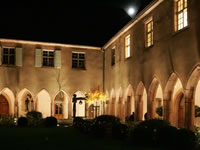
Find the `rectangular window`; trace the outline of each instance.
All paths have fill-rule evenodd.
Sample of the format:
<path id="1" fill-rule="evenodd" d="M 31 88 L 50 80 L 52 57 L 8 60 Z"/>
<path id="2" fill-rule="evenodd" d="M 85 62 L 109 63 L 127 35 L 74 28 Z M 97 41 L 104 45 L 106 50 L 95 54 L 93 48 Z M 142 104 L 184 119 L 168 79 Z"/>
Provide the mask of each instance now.
<path id="1" fill-rule="evenodd" d="M 153 45 L 153 20 L 152 19 L 145 24 L 146 38 L 145 36 L 146 40 L 145 38 L 146 42 L 145 40 L 145 46 L 148 47 L 149 47 Z"/>
<path id="2" fill-rule="evenodd" d="M 188 26 L 188 17 L 187 4 L 187 0 L 175 0 L 175 30 L 178 31 Z"/>
<path id="3" fill-rule="evenodd" d="M 72 68 L 86 69 L 85 68 L 85 53 L 76 52 L 72 52 Z"/>
<path id="4" fill-rule="evenodd" d="M 2 63 L 2 64 L 7 65 L 15 65 L 15 48 L 3 48 L 2 55 L 2 60 L 3 58 Z"/>
<path id="5" fill-rule="evenodd" d="M 54 66 L 54 51 L 47 50 L 43 50 L 43 56 L 42 54 L 43 58 L 43 61 L 42 62 L 43 66 L 52 67 Z"/>
<path id="6" fill-rule="evenodd" d="M 131 57 L 130 56 L 130 35 L 129 35 L 125 37 L 125 58 Z"/>
<path id="7" fill-rule="evenodd" d="M 111 53 L 111 64 L 112 66 L 115 65 L 115 48 L 112 48 Z"/>

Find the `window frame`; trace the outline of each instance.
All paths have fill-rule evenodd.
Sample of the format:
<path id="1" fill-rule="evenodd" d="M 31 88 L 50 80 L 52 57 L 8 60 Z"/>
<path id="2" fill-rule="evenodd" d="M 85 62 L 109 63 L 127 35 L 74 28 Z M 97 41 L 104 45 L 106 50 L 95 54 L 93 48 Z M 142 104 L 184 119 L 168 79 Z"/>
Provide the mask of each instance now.
<path id="1" fill-rule="evenodd" d="M 145 48 L 148 48 L 154 45 L 154 28 L 153 17 L 150 17 L 145 23 Z M 150 30 L 148 30 L 149 28 L 148 27 L 150 24 Z"/>
<path id="2" fill-rule="evenodd" d="M 188 0 L 174 0 L 174 22 L 175 22 L 174 24 L 175 32 L 177 32 L 182 30 L 188 27 Z M 179 15 L 181 15 L 183 16 L 179 18 Z M 180 6 L 179 4 L 180 1 Z"/>
<path id="3" fill-rule="evenodd" d="M 16 47 L 2 47 L 1 56 L 1 64 L 5 66 L 16 66 Z M 4 57 L 5 53 L 4 55 L 4 49 L 8 49 L 8 54 L 7 55 L 8 57 L 7 60 L 8 58 L 7 62 L 9 63 L 5 64 L 4 61 Z M 14 56 L 14 64 L 11 64 L 10 61 L 11 60 L 10 57 L 13 56 Z M 14 49 L 14 54 L 10 54 L 10 49 Z"/>
<path id="4" fill-rule="evenodd" d="M 125 39 L 125 45 L 124 43 L 125 49 L 125 59 L 127 59 L 131 57 L 131 38 L 130 34 L 126 36 Z"/>
<path id="5" fill-rule="evenodd" d="M 54 67 L 55 65 L 55 51 L 54 50 L 42 49 L 42 67 Z M 47 63 L 48 61 L 47 65 L 44 65 L 44 58 L 47 58 Z M 49 65 L 52 63 L 50 63 L 50 59 L 52 59 L 53 57 L 53 65 Z M 46 56 L 44 56 L 44 52 L 48 52 L 48 55 Z M 50 52 L 53 52 L 53 56 L 50 56 Z"/>
<path id="6" fill-rule="evenodd" d="M 79 69 L 86 70 L 86 53 L 85 52 L 81 52 L 73 51 L 72 53 L 72 68 L 75 69 Z M 73 61 L 76 60 L 77 60 L 77 65 L 76 68 L 73 64 L 74 64 Z M 82 64 L 84 64 L 83 67 L 81 67 L 80 62 L 81 61 L 85 62 Z M 77 54 L 77 58 L 73 58 L 73 54 Z M 84 56 L 84 58 L 80 58 L 80 56 L 78 55 L 83 54 Z"/>
<path id="7" fill-rule="evenodd" d="M 111 66 L 114 66 L 116 62 L 116 47 L 114 46 L 111 50 Z M 114 53 L 113 54 L 113 52 L 114 52 Z"/>

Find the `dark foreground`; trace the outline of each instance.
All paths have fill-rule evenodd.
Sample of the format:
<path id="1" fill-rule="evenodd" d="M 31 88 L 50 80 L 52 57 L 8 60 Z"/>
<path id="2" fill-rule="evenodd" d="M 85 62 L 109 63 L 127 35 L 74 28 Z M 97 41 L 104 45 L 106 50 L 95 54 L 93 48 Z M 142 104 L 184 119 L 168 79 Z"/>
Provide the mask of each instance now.
<path id="1" fill-rule="evenodd" d="M 84 135 L 72 127 L 69 127 L 65 128 L 0 128 L 0 144 L 1 150 L 56 150 L 60 149 L 71 150 L 124 150 L 162 150 L 164 149 L 146 148 L 139 148 L 135 147 L 130 143 L 125 142 L 116 140 L 114 140 L 107 138 L 102 139 L 100 138 L 95 138 L 91 136 Z"/>

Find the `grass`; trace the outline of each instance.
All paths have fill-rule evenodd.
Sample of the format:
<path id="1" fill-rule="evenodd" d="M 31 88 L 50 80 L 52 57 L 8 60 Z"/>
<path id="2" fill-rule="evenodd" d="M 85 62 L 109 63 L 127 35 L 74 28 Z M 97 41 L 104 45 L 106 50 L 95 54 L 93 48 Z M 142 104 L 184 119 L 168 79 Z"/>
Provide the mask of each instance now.
<path id="1" fill-rule="evenodd" d="M 58 149 L 83 150 L 123 150 L 160 150 L 162 149 L 148 148 L 139 148 L 135 147 L 129 143 L 121 141 L 111 139 L 107 138 L 95 138 L 91 136 L 84 135 L 72 127 L 69 127 L 65 128 L 0 128 L 0 145 L 1 149 L 11 150 L 15 149 L 24 150 L 54 150 Z"/>

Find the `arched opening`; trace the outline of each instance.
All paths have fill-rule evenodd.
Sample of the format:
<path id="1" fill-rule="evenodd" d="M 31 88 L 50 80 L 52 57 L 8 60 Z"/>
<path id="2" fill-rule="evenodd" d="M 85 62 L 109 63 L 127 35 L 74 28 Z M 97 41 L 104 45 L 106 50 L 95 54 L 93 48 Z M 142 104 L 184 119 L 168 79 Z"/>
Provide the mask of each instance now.
<path id="1" fill-rule="evenodd" d="M 148 118 L 150 119 L 151 117 L 152 119 L 155 118 L 162 119 L 163 113 L 163 94 L 161 86 L 159 82 L 156 78 L 154 78 L 150 86 L 150 88 L 148 94 L 148 110 L 149 114 Z"/>
<path id="2" fill-rule="evenodd" d="M 77 100 L 76 105 L 76 117 L 85 117 L 86 113 L 85 108 L 86 110 L 86 104 L 84 100 Z M 85 97 L 85 93 L 84 95 L 81 91 L 78 91 L 74 93 L 74 95 L 75 93 L 77 98 L 81 97 Z M 73 112 L 73 108 L 72 106 L 72 110 Z"/>
<path id="3" fill-rule="evenodd" d="M 15 98 L 13 93 L 10 89 L 6 88 L 4 88 L 0 93 L 0 94 L 2 97 L 2 108 L 4 105 L 5 109 L 4 111 L 7 111 L 8 108 L 8 114 L 10 115 L 14 115 L 15 113 Z"/>
<path id="4" fill-rule="evenodd" d="M 18 116 L 26 116 L 27 112 L 34 111 L 35 109 L 35 105 L 34 107 L 35 103 L 34 102 L 33 97 L 30 91 L 26 89 L 24 89 L 20 92 L 19 93 L 17 97 L 18 103 Z"/>
<path id="5" fill-rule="evenodd" d="M 165 91 L 164 100 L 164 119 L 167 120 L 173 125 L 177 127 L 178 127 L 178 121 L 181 117 L 180 115 L 178 118 L 178 113 L 180 106 L 183 107 L 179 104 L 183 104 L 184 105 L 185 100 L 184 97 L 184 92 L 182 84 L 180 80 L 174 72 L 170 77 L 167 83 Z M 181 97 L 182 99 L 180 100 L 180 96 L 178 96 L 180 93 L 181 90 L 183 95 Z"/>
<path id="6" fill-rule="evenodd" d="M 114 90 L 112 90 L 111 95 L 111 113 L 110 111 L 111 115 L 115 116 L 116 114 L 115 115 L 116 111 L 116 96 Z"/>
<path id="7" fill-rule="evenodd" d="M 126 92 L 125 101 L 125 118 L 128 119 L 133 113 L 134 115 L 135 108 L 134 97 L 133 90 L 131 85 L 129 85 Z"/>
<path id="8" fill-rule="evenodd" d="M 184 123 L 185 107 L 184 94 L 182 90 L 182 88 L 178 93 L 177 91 L 177 95 L 175 97 L 174 104 L 175 102 L 174 109 L 174 125 L 179 128 L 184 128 Z"/>
<path id="9" fill-rule="evenodd" d="M 137 88 L 136 93 L 136 120 L 146 120 L 147 118 L 147 93 L 143 83 L 141 82 L 140 82 Z"/>
<path id="10" fill-rule="evenodd" d="M 42 117 L 45 118 L 51 116 L 51 98 L 49 94 L 46 90 L 43 90 L 39 92 L 36 98 L 36 111 L 40 112 L 42 113 Z"/>
<path id="11" fill-rule="evenodd" d="M 200 127 L 200 80 L 199 80 L 196 87 L 195 94 L 195 105 L 194 103 L 195 107 L 195 124 L 194 122 L 195 126 Z"/>
<path id="12" fill-rule="evenodd" d="M 69 99 L 67 95 L 64 91 L 59 91 L 61 92 L 58 92 L 54 100 L 54 116 L 58 119 L 68 119 L 68 103 Z"/>
<path id="13" fill-rule="evenodd" d="M 9 104 L 6 98 L 2 95 L 0 95 L 0 115 L 3 116 L 1 115 L 5 116 L 9 115 Z"/>
<path id="14" fill-rule="evenodd" d="M 118 97 L 117 100 L 118 98 L 117 105 L 117 117 L 121 118 L 119 119 L 121 120 L 125 120 L 125 112 L 124 103 L 123 99 L 124 101 L 122 93 L 122 89 L 120 88 L 118 93 Z"/>

